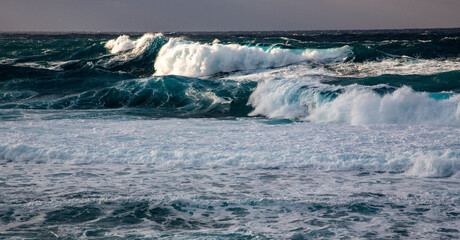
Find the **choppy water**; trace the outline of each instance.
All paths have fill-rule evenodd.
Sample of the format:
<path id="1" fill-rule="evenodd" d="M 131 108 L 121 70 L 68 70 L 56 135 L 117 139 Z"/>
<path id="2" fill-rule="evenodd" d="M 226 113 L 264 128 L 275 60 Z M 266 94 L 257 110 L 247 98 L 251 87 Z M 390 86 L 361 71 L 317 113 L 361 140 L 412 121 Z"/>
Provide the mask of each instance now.
<path id="1" fill-rule="evenodd" d="M 228 33 L 98 34 L 0 34 L 0 238 L 52 239 L 57 238 L 84 239 L 317 239 L 460 238 L 460 30 L 438 30 Z"/>

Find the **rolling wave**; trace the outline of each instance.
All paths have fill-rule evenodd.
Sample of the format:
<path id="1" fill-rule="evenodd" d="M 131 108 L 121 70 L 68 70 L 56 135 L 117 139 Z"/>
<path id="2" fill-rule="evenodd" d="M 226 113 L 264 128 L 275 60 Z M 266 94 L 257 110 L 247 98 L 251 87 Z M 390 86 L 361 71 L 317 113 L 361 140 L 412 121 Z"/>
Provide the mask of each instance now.
<path id="1" fill-rule="evenodd" d="M 452 93 L 434 93 L 416 92 L 408 87 L 397 88 L 382 84 L 368 87 L 359 85 L 341 86 L 327 85 L 312 81 L 270 80 L 260 82 L 201 79 L 176 76 L 158 76 L 150 78 L 130 79 L 116 82 L 107 86 L 74 93 L 65 94 L 61 96 L 47 95 L 40 92 L 20 90 L 0 92 L 0 109 L 43 109 L 52 110 L 64 109 L 68 110 L 95 109 L 140 109 L 148 115 L 158 117 L 219 117 L 260 116 L 271 118 L 296 119 L 317 122 L 332 122 L 356 125 L 369 124 L 420 124 L 460 126 L 460 95 Z"/>
<path id="2" fill-rule="evenodd" d="M 351 55 L 351 49 L 347 46 L 339 48 L 325 49 L 298 49 L 294 50 L 275 47 L 264 48 L 233 44 L 224 45 L 217 42 L 210 44 L 204 44 L 176 39 L 170 39 L 161 49 L 155 62 L 156 75 L 178 75 L 195 77 L 212 75 L 217 73 L 282 67 L 288 65 L 305 61 L 342 61 Z"/>
<path id="3" fill-rule="evenodd" d="M 93 109 L 139 109 L 154 116 L 203 117 L 256 116 L 304 120 L 318 122 L 338 122 L 350 124 L 371 124 L 375 123 L 459 125 L 459 97 L 460 87 L 458 83 L 460 69 L 459 58 L 451 58 L 450 54 L 438 59 L 423 59 L 407 56 L 402 52 L 388 51 L 387 46 L 408 44 L 405 40 L 385 41 L 370 43 L 364 41 L 358 44 L 352 42 L 329 44 L 312 43 L 284 37 L 263 38 L 265 42 L 256 39 L 252 42 L 242 39 L 223 36 L 223 40 L 199 39 L 193 40 L 193 35 L 182 37 L 148 33 L 135 39 L 125 35 L 102 40 L 60 39 L 52 42 L 38 41 L 36 50 L 27 48 L 34 40 L 14 43 L 6 49 L 26 49 L 20 57 L 12 51 L 5 51 L 0 58 L 0 109 L 65 109 L 70 110 Z M 431 42 L 409 42 L 416 45 L 427 44 Z M 458 41 L 455 39 L 441 40 L 441 42 Z"/>

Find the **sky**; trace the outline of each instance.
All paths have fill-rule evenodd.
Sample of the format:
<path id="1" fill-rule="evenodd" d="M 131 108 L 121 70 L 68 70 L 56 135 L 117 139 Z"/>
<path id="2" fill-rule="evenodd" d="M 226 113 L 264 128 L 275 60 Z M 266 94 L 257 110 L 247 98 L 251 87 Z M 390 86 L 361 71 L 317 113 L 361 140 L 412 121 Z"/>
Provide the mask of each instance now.
<path id="1" fill-rule="evenodd" d="M 332 30 L 355 29 L 388 29 L 411 28 L 445 28 L 460 27 L 460 0 L 0 0 L 0 31 L 92 31 L 129 32 L 134 31 L 149 32 L 190 31 L 259 31 L 282 30 Z"/>

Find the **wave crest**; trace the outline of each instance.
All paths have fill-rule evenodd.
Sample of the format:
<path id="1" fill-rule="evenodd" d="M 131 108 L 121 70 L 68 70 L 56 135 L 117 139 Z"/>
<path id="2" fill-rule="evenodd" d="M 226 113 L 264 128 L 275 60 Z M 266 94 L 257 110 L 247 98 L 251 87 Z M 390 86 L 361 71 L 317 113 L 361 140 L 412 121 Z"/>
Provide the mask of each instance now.
<path id="1" fill-rule="evenodd" d="M 236 71 L 262 69 L 285 66 L 304 61 L 341 61 L 348 57 L 352 52 L 350 47 L 346 46 L 338 48 L 324 49 L 284 49 L 276 47 L 269 47 L 267 48 L 243 45 L 233 44 L 224 45 L 217 42 L 210 44 L 205 44 L 187 41 L 175 38 L 171 38 L 161 49 L 155 62 L 156 75 L 178 75 L 194 77 L 211 75 L 222 72 L 231 72 Z"/>
<path id="2" fill-rule="evenodd" d="M 147 33 L 143 35 L 143 36 L 136 40 L 131 40 L 129 36 L 128 35 L 124 35 L 120 36 L 116 39 L 109 40 L 105 45 L 105 48 L 110 49 L 111 54 L 116 54 L 124 52 L 131 50 L 134 52 L 139 52 L 148 47 L 148 46 L 152 40 L 156 38 L 163 37 L 163 34 L 159 33 L 155 34 L 149 33 Z"/>

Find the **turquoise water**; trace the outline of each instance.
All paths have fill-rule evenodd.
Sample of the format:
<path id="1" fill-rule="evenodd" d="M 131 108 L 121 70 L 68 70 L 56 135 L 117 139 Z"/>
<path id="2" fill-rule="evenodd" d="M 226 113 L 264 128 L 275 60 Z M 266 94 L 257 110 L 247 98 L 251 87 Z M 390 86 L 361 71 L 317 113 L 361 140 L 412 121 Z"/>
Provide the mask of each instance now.
<path id="1" fill-rule="evenodd" d="M 458 29 L 442 30 L 222 33 L 28 34 L 0 33 L 0 238 L 13 239 L 339 239 L 455 239 L 460 237 L 460 117 L 459 72 L 460 34 Z"/>

